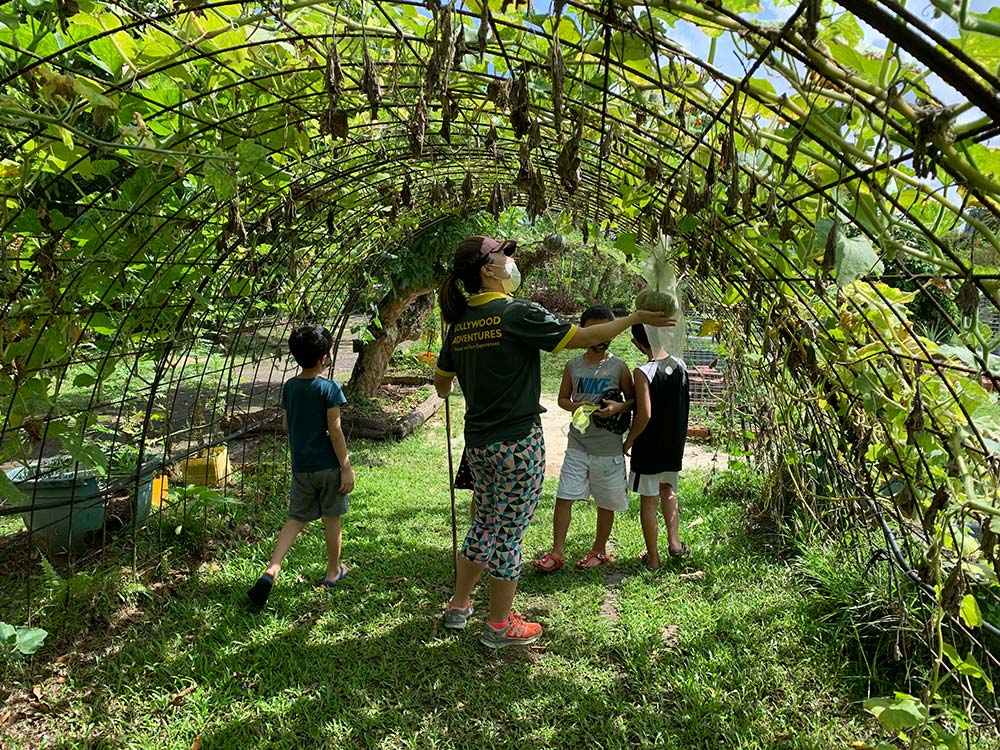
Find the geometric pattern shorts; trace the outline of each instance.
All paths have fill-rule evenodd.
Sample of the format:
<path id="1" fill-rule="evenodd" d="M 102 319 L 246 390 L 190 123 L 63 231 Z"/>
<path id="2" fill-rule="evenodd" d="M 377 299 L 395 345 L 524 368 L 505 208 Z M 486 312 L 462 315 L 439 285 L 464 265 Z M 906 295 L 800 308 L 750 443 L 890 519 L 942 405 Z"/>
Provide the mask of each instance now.
<path id="1" fill-rule="evenodd" d="M 473 479 L 474 517 L 462 548 L 462 555 L 471 562 L 485 566 L 489 575 L 502 580 L 518 580 L 522 568 L 521 551 L 523 536 L 532 519 L 542 490 L 545 462 L 544 442 L 541 426 L 537 424 L 528 436 L 515 442 L 500 442 L 466 450 Z"/>

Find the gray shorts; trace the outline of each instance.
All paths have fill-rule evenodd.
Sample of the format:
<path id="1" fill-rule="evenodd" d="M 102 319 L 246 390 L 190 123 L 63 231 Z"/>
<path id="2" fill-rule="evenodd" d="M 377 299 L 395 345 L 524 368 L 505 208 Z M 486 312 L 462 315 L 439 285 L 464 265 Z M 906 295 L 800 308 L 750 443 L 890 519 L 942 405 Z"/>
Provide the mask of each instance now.
<path id="1" fill-rule="evenodd" d="M 316 472 L 293 473 L 292 477 L 288 518 L 294 520 L 305 522 L 312 521 L 322 517 L 339 517 L 349 510 L 348 496 L 340 493 L 341 472 L 339 467 Z"/>

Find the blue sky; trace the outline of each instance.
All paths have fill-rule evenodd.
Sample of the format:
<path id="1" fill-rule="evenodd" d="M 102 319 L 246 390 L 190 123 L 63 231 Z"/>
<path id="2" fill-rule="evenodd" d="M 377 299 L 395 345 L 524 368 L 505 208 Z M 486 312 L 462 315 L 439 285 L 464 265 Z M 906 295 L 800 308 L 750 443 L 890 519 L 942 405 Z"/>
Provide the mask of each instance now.
<path id="1" fill-rule="evenodd" d="M 674 25 L 671 36 L 673 40 L 701 59 L 707 59 L 711 40 L 691 23 L 679 22 Z M 728 74 L 737 77 L 742 77 L 746 58 L 737 52 L 731 36 L 726 34 L 718 39 L 714 65 Z M 958 39 L 959 33 L 956 22 L 942 14 L 935 18 L 933 6 L 928 2 L 912 3 L 908 4 L 910 10 L 947 38 Z M 932 73 L 926 80 L 932 91 L 946 104 L 956 104 L 964 101 L 964 97 Z M 775 7 L 770 3 L 764 2 L 757 14 L 744 14 L 745 17 L 763 21 L 785 21 L 794 10 L 794 6 Z M 886 49 L 886 38 L 865 24 L 860 23 L 865 35 L 865 43 L 877 49 Z M 995 6 L 990 0 L 969 0 L 968 7 L 971 12 L 985 14 Z M 982 114 L 976 110 L 963 119 L 972 119 Z M 777 89 L 781 90 L 780 80 L 771 78 Z M 763 71 L 758 75 L 767 75 Z"/>

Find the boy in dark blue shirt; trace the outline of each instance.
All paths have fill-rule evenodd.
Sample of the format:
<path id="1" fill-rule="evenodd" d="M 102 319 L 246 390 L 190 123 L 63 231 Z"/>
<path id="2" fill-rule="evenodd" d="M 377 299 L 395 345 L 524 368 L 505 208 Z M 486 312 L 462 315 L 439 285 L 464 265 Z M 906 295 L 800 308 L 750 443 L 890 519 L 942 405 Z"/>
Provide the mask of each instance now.
<path id="1" fill-rule="evenodd" d="M 342 537 L 340 517 L 348 511 L 348 494 L 353 490 L 355 481 L 341 424 L 340 407 L 347 402 L 340 385 L 320 374 L 330 364 L 333 339 L 329 331 L 321 326 L 305 325 L 292 330 L 289 340 L 289 350 L 302 369 L 298 375 L 285 383 L 282 392 L 282 404 L 291 453 L 292 477 L 288 518 L 280 532 L 267 568 L 247 594 L 252 603 L 259 607 L 265 606 L 284 558 L 297 536 L 310 521 L 323 518 L 327 550 L 327 571 L 321 585 L 330 590 L 347 574 L 347 567 L 340 562 Z"/>

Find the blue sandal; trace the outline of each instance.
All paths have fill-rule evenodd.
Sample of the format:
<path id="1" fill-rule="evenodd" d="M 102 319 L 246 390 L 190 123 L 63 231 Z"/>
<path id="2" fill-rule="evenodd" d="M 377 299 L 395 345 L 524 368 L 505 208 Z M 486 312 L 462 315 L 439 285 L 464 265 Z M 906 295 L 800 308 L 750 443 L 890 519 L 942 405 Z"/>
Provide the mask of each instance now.
<path id="1" fill-rule="evenodd" d="M 335 579 L 324 578 L 320 585 L 326 589 L 329 590 L 336 586 L 341 580 L 346 577 L 348 570 L 344 564 L 340 564 L 338 570 L 338 574 Z"/>

